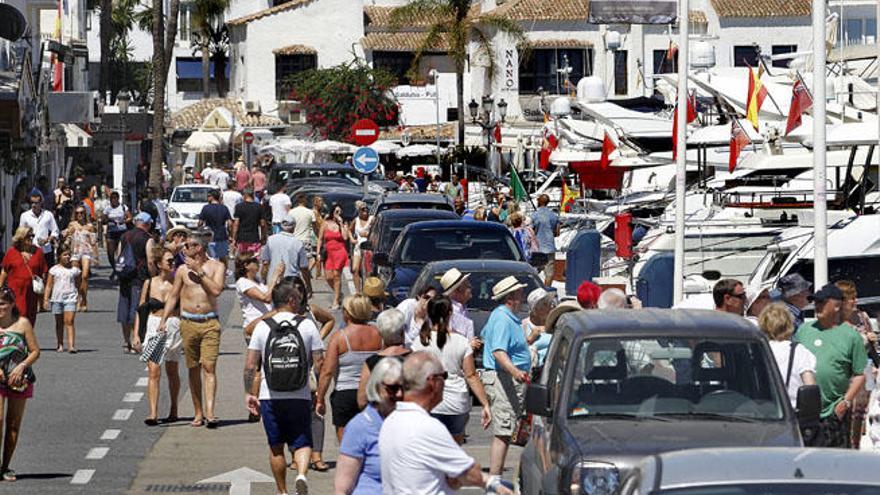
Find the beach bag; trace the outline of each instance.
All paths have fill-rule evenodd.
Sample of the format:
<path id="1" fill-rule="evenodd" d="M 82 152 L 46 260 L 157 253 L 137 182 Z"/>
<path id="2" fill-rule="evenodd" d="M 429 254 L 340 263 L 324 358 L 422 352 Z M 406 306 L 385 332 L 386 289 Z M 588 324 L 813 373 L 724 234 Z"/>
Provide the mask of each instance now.
<path id="1" fill-rule="evenodd" d="M 137 271 L 137 261 L 134 254 L 133 248 L 130 243 L 124 240 L 122 250 L 116 262 L 116 269 L 118 278 L 122 281 L 129 281 L 135 278 Z"/>
<path id="2" fill-rule="evenodd" d="M 268 388 L 273 391 L 283 392 L 296 391 L 308 385 L 309 365 L 309 354 L 298 328 L 304 317 L 296 316 L 293 321 L 285 320 L 279 323 L 272 318 L 264 320 L 269 327 L 270 331 L 266 341 L 263 356 L 263 367 L 264 375 Z"/>
<path id="3" fill-rule="evenodd" d="M 168 332 L 159 332 L 159 333 L 147 341 L 141 354 L 140 359 L 143 363 L 149 361 L 161 365 L 163 362 L 165 355 L 166 345 L 168 336 Z"/>

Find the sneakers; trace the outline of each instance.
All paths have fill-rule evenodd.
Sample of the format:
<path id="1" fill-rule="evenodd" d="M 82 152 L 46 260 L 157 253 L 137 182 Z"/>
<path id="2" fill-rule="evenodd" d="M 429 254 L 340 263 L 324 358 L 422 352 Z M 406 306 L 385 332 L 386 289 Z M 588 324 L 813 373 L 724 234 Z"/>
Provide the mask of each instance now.
<path id="1" fill-rule="evenodd" d="M 308 488 L 308 484 L 307 480 L 305 476 L 299 475 L 295 482 L 295 495 L 308 495 L 309 491 Z"/>

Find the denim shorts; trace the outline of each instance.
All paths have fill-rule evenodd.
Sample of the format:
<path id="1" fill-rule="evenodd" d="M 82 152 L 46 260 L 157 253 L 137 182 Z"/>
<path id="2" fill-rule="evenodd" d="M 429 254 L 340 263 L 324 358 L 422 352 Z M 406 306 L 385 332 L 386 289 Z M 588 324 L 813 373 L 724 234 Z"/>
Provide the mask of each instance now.
<path id="1" fill-rule="evenodd" d="M 65 312 L 76 312 L 77 302 L 50 302 L 51 308 L 51 314 L 56 315 L 62 314 Z"/>
<path id="2" fill-rule="evenodd" d="M 228 257 L 229 251 L 229 245 L 228 241 L 216 241 L 208 243 L 208 255 L 213 258 L 218 259 L 224 258 Z"/>

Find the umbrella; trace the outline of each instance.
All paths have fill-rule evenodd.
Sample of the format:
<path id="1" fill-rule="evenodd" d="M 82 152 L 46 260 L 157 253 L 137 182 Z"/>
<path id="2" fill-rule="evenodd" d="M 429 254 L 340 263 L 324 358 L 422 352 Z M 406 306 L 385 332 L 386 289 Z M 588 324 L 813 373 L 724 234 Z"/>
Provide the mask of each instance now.
<path id="1" fill-rule="evenodd" d="M 357 148 L 353 145 L 331 140 L 326 140 L 315 143 L 313 148 L 315 152 L 332 153 L 353 153 Z"/>
<path id="2" fill-rule="evenodd" d="M 395 153 L 398 157 L 408 157 L 429 156 L 437 154 L 437 149 L 436 145 L 430 144 L 415 144 L 396 150 Z"/>
<path id="3" fill-rule="evenodd" d="M 392 141 L 386 140 L 379 140 L 370 145 L 371 149 L 372 148 L 380 154 L 389 154 L 394 153 L 401 149 L 401 146 L 396 143 Z"/>
<path id="4" fill-rule="evenodd" d="M 217 152 L 226 150 L 228 146 L 228 140 L 229 132 L 194 131 L 189 137 L 183 145 L 183 151 L 188 152 Z"/>

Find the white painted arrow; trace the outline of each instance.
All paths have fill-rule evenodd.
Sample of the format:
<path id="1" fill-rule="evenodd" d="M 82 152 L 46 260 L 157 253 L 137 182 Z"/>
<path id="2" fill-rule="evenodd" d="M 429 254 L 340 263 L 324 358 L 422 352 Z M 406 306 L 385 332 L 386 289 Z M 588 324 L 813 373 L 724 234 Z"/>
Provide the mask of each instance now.
<path id="1" fill-rule="evenodd" d="M 198 481 L 197 484 L 220 483 L 230 483 L 229 495 L 249 495 L 251 491 L 251 483 L 265 483 L 274 482 L 274 479 L 265 474 L 246 467 L 242 467 L 204 480 Z"/>
<path id="2" fill-rule="evenodd" d="M 374 163 L 378 161 L 378 159 L 374 157 L 370 156 L 360 156 L 356 158 L 356 160 L 362 167 L 366 166 L 367 163 Z"/>

